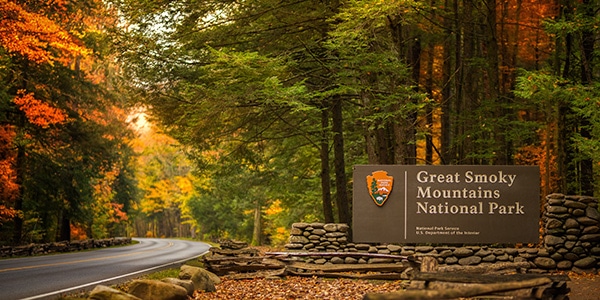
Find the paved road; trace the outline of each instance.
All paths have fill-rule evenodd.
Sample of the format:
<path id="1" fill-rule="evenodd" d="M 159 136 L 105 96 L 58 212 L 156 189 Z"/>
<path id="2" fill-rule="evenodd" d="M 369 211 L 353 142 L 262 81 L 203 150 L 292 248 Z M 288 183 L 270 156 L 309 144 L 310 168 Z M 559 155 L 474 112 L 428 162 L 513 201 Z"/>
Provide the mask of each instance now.
<path id="1" fill-rule="evenodd" d="M 136 238 L 139 243 L 129 246 L 73 253 L 0 260 L 0 299 L 4 300 L 23 299 L 54 299 L 60 296 L 80 291 L 87 291 L 99 284 L 112 284 L 163 268 L 179 264 L 185 261 L 203 254 L 209 249 L 210 245 L 200 242 L 166 239 Z"/>

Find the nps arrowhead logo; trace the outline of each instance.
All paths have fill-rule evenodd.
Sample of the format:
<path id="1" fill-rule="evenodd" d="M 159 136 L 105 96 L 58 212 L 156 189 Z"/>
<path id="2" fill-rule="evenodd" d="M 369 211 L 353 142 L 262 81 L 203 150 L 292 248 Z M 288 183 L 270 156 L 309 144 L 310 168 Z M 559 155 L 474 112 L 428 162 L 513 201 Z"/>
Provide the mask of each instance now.
<path id="1" fill-rule="evenodd" d="M 367 186 L 369 190 L 369 194 L 374 201 L 377 206 L 383 206 L 392 190 L 393 186 L 393 176 L 388 176 L 386 171 L 379 170 L 381 171 L 375 171 L 370 175 L 366 176 Z"/>

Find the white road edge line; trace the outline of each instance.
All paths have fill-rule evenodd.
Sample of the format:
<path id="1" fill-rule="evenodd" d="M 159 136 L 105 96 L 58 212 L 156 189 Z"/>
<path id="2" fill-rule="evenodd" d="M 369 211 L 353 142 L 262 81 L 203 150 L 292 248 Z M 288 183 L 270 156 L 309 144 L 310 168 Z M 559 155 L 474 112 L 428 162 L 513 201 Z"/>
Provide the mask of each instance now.
<path id="1" fill-rule="evenodd" d="M 169 263 L 138 271 L 118 276 L 98 281 L 73 287 L 44 294 L 34 296 L 26 298 L 22 298 L 21 300 L 27 300 L 40 299 L 62 293 L 70 292 L 71 291 L 84 288 L 93 285 L 97 285 L 106 282 L 119 279 L 125 277 L 132 276 L 137 274 L 142 273 L 172 265 L 181 263 L 199 256 L 202 256 L 209 252 L 208 250 L 199 255 L 195 255 L 191 257 L 174 262 Z"/>

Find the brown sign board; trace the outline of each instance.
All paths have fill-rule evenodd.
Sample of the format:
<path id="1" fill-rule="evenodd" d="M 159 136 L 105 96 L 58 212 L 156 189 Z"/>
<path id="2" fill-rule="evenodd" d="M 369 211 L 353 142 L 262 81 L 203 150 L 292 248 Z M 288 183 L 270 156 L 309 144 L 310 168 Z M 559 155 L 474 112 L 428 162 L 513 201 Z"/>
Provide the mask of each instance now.
<path id="1" fill-rule="evenodd" d="M 537 243 L 539 238 L 540 198 L 540 175 L 538 166 L 482 166 L 464 165 L 442 166 L 420 165 L 356 165 L 353 172 L 353 241 L 368 243 L 441 243 L 445 244 L 514 243 Z"/>

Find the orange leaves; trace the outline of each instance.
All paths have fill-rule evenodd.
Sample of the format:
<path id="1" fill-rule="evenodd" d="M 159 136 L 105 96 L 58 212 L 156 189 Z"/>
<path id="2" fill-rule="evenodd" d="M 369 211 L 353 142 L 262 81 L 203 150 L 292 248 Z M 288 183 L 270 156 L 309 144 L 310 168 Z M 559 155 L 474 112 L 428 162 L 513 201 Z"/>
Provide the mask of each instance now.
<path id="1" fill-rule="evenodd" d="M 66 9 L 68 2 L 67 0 L 46 0 L 46 4 L 47 6 L 51 6 L 56 8 L 59 10 L 66 10 Z"/>
<path id="2" fill-rule="evenodd" d="M 42 15 L 26 11 L 23 7 L 18 4 L 8 0 L 0 0 L 0 46 L 5 48 L 10 53 L 17 53 L 38 64 L 59 62 L 64 65 L 68 65 L 73 58 L 79 56 L 84 56 L 90 53 L 90 50 L 83 46 L 79 41 L 53 21 Z"/>
<path id="3" fill-rule="evenodd" d="M 18 186 L 16 183 L 16 171 L 14 168 L 14 163 L 16 154 L 13 150 L 12 145 L 15 135 L 13 128 L 8 126 L 0 126 L 0 224 L 15 217 L 18 212 L 10 207 L 10 205 L 18 195 Z"/>
<path id="4" fill-rule="evenodd" d="M 85 230 L 86 229 L 81 226 L 79 226 L 74 224 L 70 224 L 70 231 L 71 239 L 74 240 L 84 240 L 88 238 Z"/>
<path id="5" fill-rule="evenodd" d="M 51 106 L 39 100 L 34 98 L 33 93 L 27 93 L 23 90 L 19 90 L 13 101 L 26 116 L 30 123 L 45 128 L 49 127 L 50 125 L 64 123 L 67 119 L 66 113 L 59 109 Z"/>
<path id="6" fill-rule="evenodd" d="M 112 213 L 113 218 L 112 221 L 116 223 L 120 223 L 122 221 L 127 221 L 128 217 L 127 213 L 123 210 L 124 206 L 123 204 L 114 203 L 110 203 L 110 204 L 112 208 L 113 215 Z"/>
<path id="7" fill-rule="evenodd" d="M 540 167 L 541 183 L 541 189 L 544 195 L 559 191 L 558 183 L 559 181 L 557 157 L 552 148 L 551 142 L 549 138 L 553 133 L 552 131 L 556 130 L 556 125 L 552 124 L 545 130 L 539 130 L 538 135 L 541 142 L 537 145 L 525 145 L 518 149 L 515 155 L 515 163 L 521 165 L 536 165 Z"/>
<path id="8" fill-rule="evenodd" d="M 0 126 L 0 204 L 3 201 L 12 201 L 16 196 L 18 192 L 18 186 L 16 183 L 16 172 L 14 168 L 16 152 L 12 147 L 14 139 L 16 135 L 12 127 L 8 126 Z"/>
<path id="9" fill-rule="evenodd" d="M 4 205 L 0 205 L 0 224 L 8 220 L 10 220 L 14 218 L 17 214 L 17 211 L 9 207 L 7 207 Z"/>
<path id="10" fill-rule="evenodd" d="M 2 200 L 7 201 L 12 201 L 17 196 L 18 192 L 18 186 L 15 181 L 16 181 L 16 172 L 13 166 L 14 157 L 10 157 L 5 159 L 0 160 L 0 204 Z"/>

